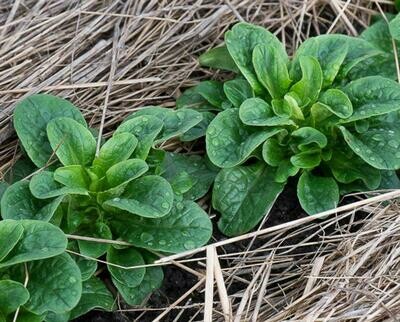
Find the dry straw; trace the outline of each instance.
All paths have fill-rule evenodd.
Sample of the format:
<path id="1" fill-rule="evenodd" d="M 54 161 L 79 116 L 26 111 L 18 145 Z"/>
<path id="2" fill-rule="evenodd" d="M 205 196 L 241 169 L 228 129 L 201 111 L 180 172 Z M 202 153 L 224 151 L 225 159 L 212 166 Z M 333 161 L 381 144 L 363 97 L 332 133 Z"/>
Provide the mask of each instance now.
<path id="1" fill-rule="evenodd" d="M 199 67 L 197 61 L 199 54 L 223 41 L 223 33 L 236 21 L 246 21 L 263 25 L 276 34 L 291 52 L 307 37 L 318 34 L 339 32 L 355 36 L 370 23 L 371 16 L 392 8 L 392 0 L 283 0 L 279 1 L 245 0 L 128 0 L 124 1 L 110 0 L 23 0 L 0 0 L 0 175 L 4 174 L 20 155 L 12 127 L 11 118 L 16 102 L 23 97 L 36 92 L 49 92 L 71 100 L 80 108 L 91 125 L 107 136 L 126 115 L 146 105 L 174 106 L 174 100 L 182 90 L 205 78 L 219 78 L 223 75 Z M 341 212 L 322 221 L 306 219 L 265 230 L 261 229 L 251 235 L 209 246 L 206 252 L 164 259 L 159 265 L 174 264 L 195 275 L 199 280 L 171 305 L 161 308 L 133 308 L 138 321 L 145 321 L 147 314 L 158 312 L 156 321 L 200 321 L 204 318 L 209 321 L 380 321 L 400 319 L 400 230 L 399 205 L 394 200 L 400 193 L 396 191 L 380 197 L 349 206 Z M 206 296 L 204 303 L 193 303 L 191 296 L 204 292 Z M 241 251 L 229 251 L 229 243 L 240 244 Z M 188 267 L 189 263 L 195 264 L 196 271 Z"/>

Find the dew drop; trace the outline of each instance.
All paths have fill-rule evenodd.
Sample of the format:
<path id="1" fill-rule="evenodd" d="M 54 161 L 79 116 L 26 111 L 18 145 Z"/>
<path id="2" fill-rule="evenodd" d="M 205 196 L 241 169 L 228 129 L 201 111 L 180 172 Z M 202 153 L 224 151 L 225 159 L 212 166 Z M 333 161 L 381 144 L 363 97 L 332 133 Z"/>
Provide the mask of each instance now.
<path id="1" fill-rule="evenodd" d="M 195 243 L 193 241 L 189 240 L 184 243 L 184 248 L 188 250 L 191 249 L 195 248 Z"/>
<path id="2" fill-rule="evenodd" d="M 69 282 L 71 283 L 75 283 L 77 281 L 76 278 L 71 276 L 70 278 L 69 276 Z"/>
<path id="3" fill-rule="evenodd" d="M 184 208 L 183 203 L 180 202 L 176 204 L 176 208 L 179 210 L 182 210 Z"/>
<path id="4" fill-rule="evenodd" d="M 213 139 L 212 142 L 213 145 L 218 146 L 219 144 L 219 140 L 217 139 Z"/>
<path id="5" fill-rule="evenodd" d="M 394 148 L 398 148 L 399 147 L 399 143 L 395 140 L 389 140 L 388 144 L 390 144 L 388 145 Z"/>
<path id="6" fill-rule="evenodd" d="M 144 242 L 149 244 L 150 246 L 150 242 L 154 239 L 152 235 L 148 233 L 144 232 L 140 235 L 140 239 Z"/>
<path id="7" fill-rule="evenodd" d="M 165 202 L 163 202 L 161 206 L 163 207 L 161 208 L 167 209 L 169 207 L 169 203 Z"/>
<path id="8" fill-rule="evenodd" d="M 164 240 L 160 240 L 159 243 L 159 245 L 163 246 L 166 245 L 166 241 Z"/>
<path id="9" fill-rule="evenodd" d="M 115 202 L 119 202 L 120 200 L 120 198 L 114 198 L 113 201 Z"/>

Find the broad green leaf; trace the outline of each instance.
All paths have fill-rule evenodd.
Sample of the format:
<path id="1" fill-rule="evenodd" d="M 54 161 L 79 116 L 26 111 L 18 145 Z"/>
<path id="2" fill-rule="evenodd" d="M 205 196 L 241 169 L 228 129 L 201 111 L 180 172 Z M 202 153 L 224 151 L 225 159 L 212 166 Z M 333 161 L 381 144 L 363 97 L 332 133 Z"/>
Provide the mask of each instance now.
<path id="1" fill-rule="evenodd" d="M 380 171 L 381 177 L 381 181 L 379 186 L 378 189 L 400 189 L 400 180 L 396 173 L 396 171 Z"/>
<path id="2" fill-rule="evenodd" d="M 351 102 L 349 98 L 345 93 L 340 90 L 336 89 L 329 89 L 322 94 L 319 99 L 319 103 L 324 104 L 323 108 L 325 108 L 340 118 L 349 118 L 353 113 L 353 107 Z"/>
<path id="3" fill-rule="evenodd" d="M 55 180 L 53 172 L 47 171 L 41 171 L 32 177 L 31 181 L 29 183 L 29 188 L 32 194 L 35 198 L 42 199 L 47 199 L 69 194 L 88 195 L 88 189 L 81 187 L 77 183 L 76 187 L 71 187 L 65 186 Z M 72 185 L 74 182 L 70 181 L 68 182 Z"/>
<path id="4" fill-rule="evenodd" d="M 125 184 L 139 177 L 148 171 L 149 168 L 145 161 L 138 159 L 131 159 L 122 161 L 109 168 L 106 174 L 107 183 L 109 188 L 116 187 L 120 185 Z"/>
<path id="5" fill-rule="evenodd" d="M 272 98 L 282 98 L 287 92 L 291 84 L 287 67 L 287 56 L 282 56 L 282 52 L 281 48 L 271 46 L 267 43 L 263 44 L 258 44 L 254 49 L 252 56 L 252 61 L 257 77 L 260 82 L 268 91 Z"/>
<path id="6" fill-rule="evenodd" d="M 293 121 L 286 117 L 276 116 L 271 106 L 265 101 L 259 98 L 250 98 L 245 101 L 241 104 L 239 111 L 239 115 L 240 119 L 244 124 L 254 126 L 278 126 L 289 125 L 294 124 Z"/>
<path id="7" fill-rule="evenodd" d="M 128 305 L 139 305 L 143 304 L 144 300 L 156 289 L 160 288 L 162 284 L 164 277 L 162 269 L 160 266 L 150 266 L 146 268 L 146 272 L 142 281 L 140 285 L 134 288 L 128 287 L 114 279 L 113 280 L 114 285 L 116 286 L 122 297 Z M 151 264 L 154 260 L 153 256 L 148 255 L 144 256 L 147 264 Z"/>
<path id="8" fill-rule="evenodd" d="M 9 220 L 2 220 L 0 223 L 0 262 L 6 257 L 15 246 L 22 237 L 24 229 L 22 225 L 19 221 Z"/>
<path id="9" fill-rule="evenodd" d="M 116 134 L 106 141 L 99 151 L 99 155 L 94 159 L 93 164 L 94 167 L 99 169 L 102 173 L 106 172 L 109 168 L 118 163 L 127 160 L 131 156 L 136 147 L 138 143 L 138 140 L 133 134 L 126 132 Z"/>
<path id="10" fill-rule="evenodd" d="M 322 36 L 313 37 L 306 40 L 297 50 L 292 63 L 291 73 L 292 77 L 296 80 L 300 79 L 301 74 L 299 69 L 303 70 L 303 78 L 304 76 L 304 69 L 301 62 L 303 56 L 310 56 L 317 60 L 323 75 L 322 88 L 325 88 L 332 84 L 339 71 L 341 66 L 345 59 L 349 48 L 349 42 L 348 37 L 340 35 L 320 35 Z"/>
<path id="11" fill-rule="evenodd" d="M 33 220 L 20 220 L 19 222 L 23 228 L 23 233 L 19 240 L 8 254 L 2 260 L 0 264 L 0 268 L 6 267 L 20 263 L 42 259 L 58 255 L 65 251 L 67 244 L 67 240 L 63 232 L 57 227 L 51 224 L 45 222 Z"/>
<path id="12" fill-rule="evenodd" d="M 375 189 L 379 186 L 381 179 L 380 171 L 376 169 L 368 164 L 363 160 L 356 155 L 350 150 L 350 154 L 347 148 L 338 148 L 333 151 L 332 157 L 328 164 L 331 170 L 333 175 L 338 182 L 346 184 L 353 182 L 359 179 L 363 181 L 366 186 L 370 189 Z"/>
<path id="13" fill-rule="evenodd" d="M 307 151 L 313 148 L 317 147 L 321 149 L 327 146 L 328 141 L 327 137 L 323 133 L 316 129 L 311 127 L 301 127 L 291 133 L 291 137 L 293 141 L 297 146 L 300 151 Z"/>
<path id="14" fill-rule="evenodd" d="M 5 181 L 0 181 L 0 202 L 5 192 L 9 186 L 8 183 L 4 182 Z M 1 215 L 1 210 L 0 213 Z"/>
<path id="15" fill-rule="evenodd" d="M 239 108 L 240 106 L 246 99 L 254 97 L 254 95 L 253 91 L 251 87 L 247 81 L 243 79 L 235 79 L 227 81 L 223 84 L 223 89 L 226 96 L 233 105 L 234 107 Z"/>
<path id="16" fill-rule="evenodd" d="M 169 214 L 160 218 L 147 218 L 136 216 L 124 216 L 119 219 L 112 222 L 115 230 L 121 238 L 133 244 L 138 247 L 151 249 L 157 251 L 176 253 L 202 246 L 210 239 L 212 231 L 212 224 L 206 212 L 195 203 L 191 201 L 185 200 L 181 202 L 177 201 Z"/>
<path id="17" fill-rule="evenodd" d="M 53 119 L 64 116 L 75 120 L 81 124 L 86 125 L 84 118 L 78 109 L 68 101 L 51 95 L 41 94 L 37 94 L 28 97 L 19 102 L 16 106 L 14 112 L 14 127 L 23 146 L 30 158 L 37 167 L 43 167 L 48 161 L 53 152 L 47 137 L 46 130 L 47 124 Z"/>
<path id="18" fill-rule="evenodd" d="M 96 271 L 97 269 L 97 262 L 94 260 L 87 259 L 81 256 L 77 255 L 75 255 L 71 253 L 71 257 L 72 257 L 79 268 L 81 273 L 81 277 L 82 281 L 85 281 L 91 278 Z M 79 253 L 79 249 L 77 241 L 73 241 L 68 243 L 68 249 L 76 253 Z"/>
<path id="19" fill-rule="evenodd" d="M 281 183 L 286 183 L 287 179 L 290 177 L 294 176 L 299 172 L 300 168 L 294 165 L 289 161 L 291 160 L 283 160 L 278 166 L 276 170 L 275 181 Z"/>
<path id="20" fill-rule="evenodd" d="M 378 75 L 396 80 L 397 79 L 396 64 L 393 48 L 393 39 L 390 33 L 389 25 L 385 19 L 381 19 L 364 30 L 360 36 L 364 40 L 368 41 L 376 50 L 378 54 L 372 55 L 358 64 L 351 70 L 348 75 L 350 79 L 357 79 L 361 77 Z M 400 52 L 400 41 L 395 41 L 397 49 L 398 56 Z M 387 17 L 390 21 L 391 17 Z"/>
<path id="21" fill-rule="evenodd" d="M 197 85 L 196 86 L 196 92 L 200 94 L 205 100 L 213 106 L 219 108 L 221 108 L 223 104 L 227 99 L 224 92 L 223 83 L 210 80 L 212 81 L 205 81 L 201 82 Z"/>
<path id="22" fill-rule="evenodd" d="M 107 288 L 101 280 L 93 276 L 92 278 L 82 283 L 82 295 L 80 299 L 78 304 L 74 307 L 70 314 L 70 320 L 74 319 L 92 310 L 96 309 L 100 309 L 106 311 L 111 311 L 114 309 L 114 305 L 115 301 L 111 292 Z"/>
<path id="23" fill-rule="evenodd" d="M 109 248 L 109 244 L 95 241 L 90 241 L 78 240 L 79 249 L 81 254 L 94 258 L 97 258 L 105 254 Z M 111 240 L 112 238 L 112 233 L 109 227 L 105 223 L 97 222 L 96 224 L 88 226 L 81 228 L 78 232 L 79 235 L 89 237 L 104 239 Z"/>
<path id="24" fill-rule="evenodd" d="M 27 302 L 30 296 L 28 290 L 20 283 L 10 280 L 0 280 L 0 312 L 7 315 L 13 312 L 18 308 Z"/>
<path id="25" fill-rule="evenodd" d="M 395 170 L 400 168 L 400 129 L 398 124 L 388 123 L 384 123 L 382 122 L 369 127 L 367 132 L 361 134 L 359 133 L 351 133 L 349 130 L 342 126 L 339 127 L 346 142 L 353 151 L 367 163 L 378 169 L 387 170 Z"/>
<path id="26" fill-rule="evenodd" d="M 209 112 L 201 112 L 202 116 L 202 121 L 196 125 L 180 136 L 180 140 L 184 142 L 191 141 L 193 141 L 197 139 L 206 135 L 206 131 L 209 125 L 214 118 L 216 114 Z"/>
<path id="27" fill-rule="evenodd" d="M 370 76 L 353 81 L 343 88 L 343 90 L 347 95 L 353 104 L 353 114 L 348 118 L 340 122 L 342 123 L 347 123 L 379 115 L 386 114 L 393 111 L 398 111 L 400 108 L 400 85 L 395 81 L 378 76 Z"/>
<path id="28" fill-rule="evenodd" d="M 29 188 L 29 181 L 19 181 L 10 186 L 5 192 L 1 201 L 1 214 L 4 219 L 34 219 L 48 221 L 52 218 L 55 212 L 63 199 L 63 196 L 54 199 L 50 201 L 38 199 L 33 196 Z"/>
<path id="29" fill-rule="evenodd" d="M 193 187 L 193 183 L 189 174 L 185 171 L 182 171 L 170 180 L 167 181 L 170 183 L 174 193 L 177 195 L 182 195 L 187 192 Z"/>
<path id="30" fill-rule="evenodd" d="M 282 118 L 287 119 L 291 117 L 293 113 L 293 111 L 291 107 L 287 102 L 285 99 L 273 99 L 271 102 L 272 109 L 274 114 Z M 289 93 L 291 95 L 296 93 Z"/>
<path id="31" fill-rule="evenodd" d="M 336 207 L 339 201 L 339 189 L 337 184 L 333 178 L 329 177 L 322 177 L 316 176 L 308 172 L 303 172 L 299 179 L 297 187 L 297 194 L 302 208 L 310 215 L 316 214 Z"/>
<path id="32" fill-rule="evenodd" d="M 11 184 L 24 179 L 31 174 L 37 170 L 36 166 L 28 159 L 23 158 L 16 161 L 11 168 L 5 175 L 4 177 L 6 182 L 10 183 Z"/>
<path id="33" fill-rule="evenodd" d="M 47 311 L 45 318 L 44 316 L 44 321 L 47 322 L 68 322 L 70 319 L 70 311 L 68 312 L 56 314 L 56 313 L 49 311 L 48 313 Z M 42 322 L 42 319 L 41 319 L 37 322 Z M 29 319 L 27 322 L 31 322 Z"/>
<path id="34" fill-rule="evenodd" d="M 299 105 L 300 102 L 301 104 L 301 101 L 297 94 L 293 92 L 290 92 L 284 95 L 283 104 L 285 108 L 290 108 L 290 110 L 287 114 L 299 120 L 304 120 L 304 114 Z M 272 104 L 274 101 L 273 99 Z"/>
<path id="35" fill-rule="evenodd" d="M 135 180 L 127 185 L 123 194 L 119 198 L 115 198 L 104 202 L 105 206 L 111 207 L 126 211 L 132 214 L 138 215 L 142 217 L 155 218 L 166 216 L 170 212 L 173 202 L 173 192 L 171 187 L 167 180 L 159 176 L 150 175 Z"/>
<path id="36" fill-rule="evenodd" d="M 199 94 L 196 87 L 192 87 L 185 90 L 182 95 L 177 98 L 176 103 L 176 108 L 179 109 L 194 109 L 197 111 L 201 112 L 216 111 L 220 110 L 220 107 L 217 108 L 211 105 L 203 96 Z"/>
<path id="37" fill-rule="evenodd" d="M 254 48 L 259 44 L 267 44 L 272 47 L 276 48 L 278 55 L 282 57 L 284 61 L 289 61 L 284 47 L 274 35 L 265 29 L 265 28 L 242 22 L 233 26 L 231 30 L 225 33 L 225 43 L 230 54 L 235 63 L 243 75 L 248 81 L 256 93 L 261 93 L 263 90 L 262 86 L 257 78 L 257 76 L 253 66 L 252 57 Z"/>
<path id="38" fill-rule="evenodd" d="M 67 187 L 72 188 L 80 188 L 84 191 L 88 189 L 90 184 L 90 179 L 88 175 L 85 170 L 85 168 L 80 165 L 71 165 L 70 166 L 58 167 L 55 171 L 53 175 L 54 180 L 62 184 Z"/>
<path id="39" fill-rule="evenodd" d="M 78 304 L 82 291 L 82 283 L 79 268 L 69 255 L 65 253 L 54 257 L 38 261 L 28 263 L 28 267 L 29 281 L 26 287 L 31 295 L 29 301 L 23 306 L 28 310 L 38 315 L 51 311 L 57 313 L 64 313 L 73 309 Z"/>
<path id="40" fill-rule="evenodd" d="M 140 116 L 151 116 L 156 117 L 163 122 L 163 127 L 161 131 L 156 138 L 154 142 L 155 144 L 162 143 L 170 139 L 181 135 L 190 129 L 197 124 L 201 122 L 202 118 L 201 113 L 191 109 L 183 109 L 173 110 L 169 108 L 166 108 L 154 106 L 150 106 L 142 109 L 136 112 L 129 117 L 128 116 L 128 120 Z M 140 136 L 135 135 L 140 142 Z"/>
<path id="41" fill-rule="evenodd" d="M 301 152 L 294 155 L 290 158 L 290 161 L 295 167 L 305 169 L 312 169 L 316 167 L 320 164 L 321 160 L 321 152 L 318 150 L 311 150 L 309 151 Z"/>
<path id="42" fill-rule="evenodd" d="M 270 165 L 275 167 L 277 166 L 287 158 L 286 147 L 279 144 L 279 141 L 275 138 L 269 138 L 269 139 L 265 141 L 262 147 L 262 155 L 265 162 Z"/>
<path id="43" fill-rule="evenodd" d="M 108 265 L 108 269 L 114 280 L 129 287 L 135 287 L 139 285 L 142 281 L 145 275 L 146 269 L 143 265 L 145 264 L 144 260 L 140 252 L 136 249 L 132 247 L 124 249 L 115 249 L 114 247 L 110 247 L 107 253 L 107 263 L 112 263 Z M 124 267 L 143 266 L 143 267 L 132 269 L 133 268 L 127 269 L 119 268 L 111 264 L 117 265 Z"/>
<path id="44" fill-rule="evenodd" d="M 238 73 L 239 70 L 234 61 L 230 55 L 225 45 L 217 47 L 211 49 L 199 56 L 199 61 L 200 65 L 210 67 L 215 69 L 219 69 L 226 70 Z"/>
<path id="45" fill-rule="evenodd" d="M 284 184 L 275 182 L 275 170 L 261 163 L 259 163 L 249 166 L 238 166 L 231 168 L 221 170 L 215 180 L 212 201 L 213 207 L 221 213 L 221 217 L 218 223 L 218 227 L 225 235 L 230 236 L 238 235 L 247 232 L 256 226 L 264 216 L 267 216 L 276 199 L 283 189 Z"/>
<path id="46" fill-rule="evenodd" d="M 301 107 L 314 103 L 317 99 L 319 95 L 320 91 L 322 87 L 323 77 L 322 71 L 318 61 L 314 58 L 310 56 L 300 56 L 299 61 L 302 73 L 302 78 L 290 88 L 290 91 L 295 93 L 299 98 L 301 103 Z"/>
<path id="47" fill-rule="evenodd" d="M 184 199 L 196 200 L 204 196 L 208 191 L 217 173 L 217 170 L 210 167 L 204 158 L 198 155 L 190 155 L 166 152 L 163 162 L 159 168 L 160 175 L 164 177 L 167 181 L 172 182 L 183 172 L 184 172 L 188 175 L 191 182 L 191 185 L 188 191 L 183 194 Z"/>
<path id="48" fill-rule="evenodd" d="M 133 134 L 138 140 L 137 145 L 132 156 L 132 157 L 139 158 L 145 160 L 156 138 L 159 134 L 163 127 L 163 123 L 160 119 L 155 116 L 147 115 L 141 116 L 136 116 L 122 123 L 115 131 L 114 135 L 118 135 L 125 132 Z"/>
<path id="49" fill-rule="evenodd" d="M 278 128 L 263 129 L 247 126 L 242 123 L 239 117 L 239 109 L 230 109 L 218 114 L 207 129 L 206 140 L 207 153 L 211 161 L 216 165 L 220 167 L 231 167 L 240 164 L 250 157 L 253 151 L 267 139 L 282 131 L 283 130 Z"/>
<path id="50" fill-rule="evenodd" d="M 94 159 L 96 148 L 96 142 L 94 137 L 90 131 L 85 127 L 71 118 L 64 117 L 60 117 L 49 122 L 47 126 L 47 135 L 53 150 L 63 165 L 82 165 L 84 166 L 90 164 Z"/>
<path id="51" fill-rule="evenodd" d="M 390 21 L 389 26 L 390 33 L 392 37 L 398 41 L 400 41 L 400 14 L 397 14 L 395 18 Z"/>

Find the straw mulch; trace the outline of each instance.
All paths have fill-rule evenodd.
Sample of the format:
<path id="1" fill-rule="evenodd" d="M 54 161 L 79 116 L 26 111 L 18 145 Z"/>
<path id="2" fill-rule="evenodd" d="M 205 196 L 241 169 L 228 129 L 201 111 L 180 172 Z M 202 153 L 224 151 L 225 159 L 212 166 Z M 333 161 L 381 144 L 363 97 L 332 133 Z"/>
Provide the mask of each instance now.
<path id="1" fill-rule="evenodd" d="M 191 291 L 205 289 L 205 301 L 198 306 L 197 311 L 191 311 L 193 316 L 204 314 L 204 321 L 369 321 L 400 321 L 400 204 L 396 200 L 400 195 L 399 190 L 373 196 L 313 217 L 307 217 L 272 227 L 265 228 L 242 236 L 220 241 L 197 250 L 164 258 L 160 262 L 172 262 L 186 264 L 194 261 L 206 268 L 205 275 Z M 186 310 L 191 309 L 190 293 L 183 296 L 166 310 L 178 310 L 181 314 Z M 246 249 L 240 252 L 233 252 L 229 250 L 232 245 L 245 241 Z M 202 256 L 198 251 L 206 249 L 206 255 Z M 250 247 L 255 242 L 259 243 L 259 247 Z"/>
<path id="2" fill-rule="evenodd" d="M 202 79 L 222 77 L 218 73 L 199 67 L 197 61 L 198 55 L 223 41 L 223 34 L 233 23 L 243 20 L 265 26 L 282 40 L 290 53 L 303 41 L 313 35 L 338 32 L 356 36 L 369 24 L 373 15 L 392 9 L 392 0 L 283 0 L 279 1 L 245 0 L 102 0 L 0 0 L 0 178 L 20 156 L 11 120 L 16 102 L 27 95 L 38 92 L 48 92 L 69 99 L 79 107 L 91 125 L 108 135 L 125 116 L 145 105 L 174 106 L 174 99 L 185 89 Z M 342 321 L 346 320 L 371 321 L 400 320 L 400 245 L 399 205 L 394 201 L 390 204 L 383 202 L 399 196 L 397 191 L 371 201 L 349 206 L 342 211 L 334 211 L 324 222 L 309 217 L 231 240 L 224 240 L 195 252 L 164 260 L 163 266 L 171 263 L 192 273 L 199 281 L 170 306 L 159 308 L 136 308 L 138 321 L 145 321 L 147 315 L 158 311 L 155 321 L 180 320 L 189 309 L 192 320 L 221 321 Z M 205 301 L 200 303 L 191 299 L 193 292 L 203 294 Z M 238 244 L 246 250 L 238 252 L 228 246 Z M 187 262 L 195 263 L 196 270 L 189 268 Z"/>

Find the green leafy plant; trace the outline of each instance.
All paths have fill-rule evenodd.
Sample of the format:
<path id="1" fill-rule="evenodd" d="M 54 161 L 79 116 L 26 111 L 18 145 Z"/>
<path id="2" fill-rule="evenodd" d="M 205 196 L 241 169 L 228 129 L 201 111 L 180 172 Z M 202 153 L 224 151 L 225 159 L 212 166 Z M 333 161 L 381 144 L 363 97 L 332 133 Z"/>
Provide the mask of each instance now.
<path id="1" fill-rule="evenodd" d="M 249 231 L 268 213 L 290 177 L 298 176 L 297 193 L 301 205 L 307 213 L 313 214 L 333 208 L 338 204 L 340 195 L 350 191 L 359 191 L 398 186 L 399 182 L 394 171 L 400 168 L 400 132 L 398 111 L 400 107 L 400 85 L 393 80 L 379 76 L 355 77 L 361 68 L 382 54 L 381 50 L 366 40 L 342 35 L 324 35 L 308 39 L 297 50 L 293 58 L 289 58 L 283 46 L 276 37 L 264 28 L 245 23 L 238 23 L 225 34 L 225 45 L 211 50 L 200 57 L 202 65 L 229 70 L 238 74 L 234 79 L 224 82 L 206 81 L 187 91 L 178 99 L 177 105 L 182 108 L 192 106 L 203 112 L 212 112 L 213 116 L 206 130 L 207 155 L 213 163 L 222 169 L 216 178 L 213 191 L 213 207 L 222 214 L 218 224 L 221 231 L 227 235 L 236 235 Z"/>
<path id="2" fill-rule="evenodd" d="M 125 301 L 132 305 L 141 304 L 150 293 L 161 285 L 163 274 L 161 267 L 144 265 L 153 263 L 159 254 L 180 252 L 201 246 L 209 240 L 212 230 L 211 222 L 207 214 L 193 201 L 205 195 L 217 172 L 201 156 L 186 156 L 156 149 L 157 145 L 176 137 L 182 136 L 202 121 L 202 114 L 190 109 L 174 110 L 158 107 L 147 107 L 127 118 L 116 130 L 113 135 L 98 148 L 95 137 L 77 108 L 67 101 L 53 96 L 40 94 L 29 97 L 17 104 L 14 115 L 14 125 L 22 146 L 32 161 L 39 169 L 26 179 L 16 181 L 5 189 L 1 201 L 2 224 L 11 222 L 18 226 L 34 221 L 48 226 L 57 225 L 71 239 L 67 246 L 64 236 L 62 253 L 66 249 L 71 255 L 64 254 L 50 259 L 57 262 L 48 266 L 43 272 L 39 272 L 43 264 L 35 261 L 43 257 L 35 257 L 37 241 L 32 238 L 30 249 L 25 249 L 37 272 L 37 283 L 29 281 L 26 289 L 38 292 L 47 288 L 46 277 L 55 285 L 61 275 L 79 282 L 79 288 L 69 306 L 53 299 L 50 294 L 36 296 L 43 301 L 32 309 L 24 303 L 18 303 L 32 313 L 65 320 L 72 319 L 96 307 L 108 310 L 112 310 L 114 301 L 103 282 L 94 276 L 97 266 L 97 258 L 103 257 L 108 263 L 107 267 L 113 283 Z M 70 262 L 81 271 L 77 278 L 70 274 L 67 267 L 62 267 L 62 261 Z M 17 248 L 15 252 L 17 257 L 23 256 Z M 4 263 L 21 263 L 10 259 Z M 28 273 L 34 275 L 29 265 Z M 131 270 L 125 268 L 140 266 Z M 117 240 L 125 241 L 122 245 Z M 0 238 L 5 235 L 0 232 Z"/>

